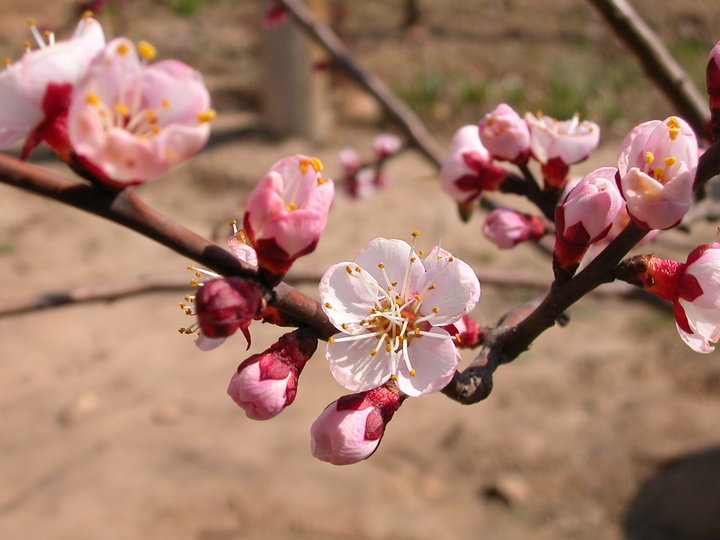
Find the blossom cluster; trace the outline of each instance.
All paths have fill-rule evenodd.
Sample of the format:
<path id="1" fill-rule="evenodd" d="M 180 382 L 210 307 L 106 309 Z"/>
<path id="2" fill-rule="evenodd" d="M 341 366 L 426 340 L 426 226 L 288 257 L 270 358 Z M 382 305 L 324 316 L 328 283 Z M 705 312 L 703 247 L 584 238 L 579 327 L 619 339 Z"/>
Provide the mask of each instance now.
<path id="1" fill-rule="evenodd" d="M 39 48 L 30 49 L 16 63 L 8 60 L 0 76 L 0 103 L 13 103 L 12 107 L 4 106 L 0 112 L 0 149 L 25 139 L 21 153 L 25 157 L 44 140 L 63 159 L 84 175 L 115 188 L 142 183 L 160 176 L 192 156 L 205 145 L 209 136 L 209 122 L 216 115 L 211 108 L 209 94 L 199 73 L 180 61 L 168 60 L 149 63 L 156 55 L 155 47 L 146 42 L 134 43 L 123 37 L 106 42 L 101 25 L 89 13 L 83 16 L 70 40 L 56 42 L 53 34 L 42 35 L 32 21 L 28 24 Z"/>

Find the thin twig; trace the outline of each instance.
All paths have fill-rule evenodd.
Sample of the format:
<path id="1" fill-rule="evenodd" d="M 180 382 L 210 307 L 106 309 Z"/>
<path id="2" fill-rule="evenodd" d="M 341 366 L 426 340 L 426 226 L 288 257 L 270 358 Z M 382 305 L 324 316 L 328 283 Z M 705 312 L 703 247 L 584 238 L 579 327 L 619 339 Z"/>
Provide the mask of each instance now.
<path id="1" fill-rule="evenodd" d="M 388 88 L 383 81 L 357 64 L 349 53 L 340 39 L 327 25 L 315 20 L 310 10 L 301 2 L 297 0 L 278 0 L 304 30 L 330 54 L 339 67 L 352 77 L 382 105 L 386 112 L 405 132 L 410 142 L 432 163 L 437 167 L 441 166 L 443 153 L 434 139 L 413 111 Z"/>
<path id="2" fill-rule="evenodd" d="M 694 84 L 686 72 L 674 59 L 658 37 L 626 0 L 589 0 L 597 9 L 616 34 L 637 57 L 644 67 L 647 74 L 677 109 L 680 116 L 690 123 L 699 136 L 706 137 L 709 114 L 707 100 Z"/>

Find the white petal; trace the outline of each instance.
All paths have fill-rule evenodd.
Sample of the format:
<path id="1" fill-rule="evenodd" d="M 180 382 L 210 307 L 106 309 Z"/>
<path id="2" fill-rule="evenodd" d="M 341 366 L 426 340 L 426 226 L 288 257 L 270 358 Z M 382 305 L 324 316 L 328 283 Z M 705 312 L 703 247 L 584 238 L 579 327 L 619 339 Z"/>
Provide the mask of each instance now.
<path id="1" fill-rule="evenodd" d="M 369 334 L 366 339 L 328 343 L 326 354 L 332 375 L 340 385 L 352 391 L 357 392 L 363 391 L 378 387 L 387 381 L 392 373 L 392 356 L 381 347 L 376 356 L 371 356 L 371 352 L 378 345 L 378 338 Z M 340 339 L 347 334 L 336 334 L 333 338 Z"/>
<path id="2" fill-rule="evenodd" d="M 358 255 L 355 260 L 356 264 L 369 272 L 381 286 L 386 287 L 393 282 L 398 282 L 398 289 L 403 285 L 408 265 L 411 265 L 409 288 L 414 291 L 417 278 L 423 271 L 423 267 L 414 251 L 409 244 L 401 240 L 396 239 L 376 238 L 367 245 Z M 410 261 L 411 257 L 415 258 L 414 263 Z M 378 267 L 382 262 L 384 269 Z"/>
<path id="3" fill-rule="evenodd" d="M 430 321 L 433 325 L 442 326 L 456 321 L 474 308 L 479 298 L 481 289 L 478 279 L 471 267 L 466 263 L 456 258 L 447 252 L 434 247 L 423 262 L 428 271 L 418 280 L 418 291 L 421 295 L 422 303 L 420 310 L 421 315 L 430 315 L 436 306 L 439 310 Z M 428 290 L 432 285 L 436 285 L 434 289 Z M 437 260 L 438 255 L 443 258 Z"/>
<path id="4" fill-rule="evenodd" d="M 209 351 L 214 349 L 218 347 L 223 344 L 226 339 L 225 337 L 213 338 L 209 337 L 205 335 L 200 331 L 197 338 L 194 340 L 194 344 L 202 351 Z"/>
<path id="5" fill-rule="evenodd" d="M 356 324 L 370 315 L 371 311 L 376 305 L 379 294 L 377 284 L 372 276 L 361 268 L 358 273 L 356 263 L 344 262 L 332 266 L 325 273 L 321 279 L 319 286 L 319 292 L 323 309 L 333 324 L 339 329 L 343 323 Z M 348 333 L 355 333 L 359 330 L 350 328 Z M 347 271 L 348 266 L 351 270 L 352 274 Z"/>
<path id="6" fill-rule="evenodd" d="M 397 383 L 400 390 L 409 396 L 415 397 L 439 391 L 450 381 L 458 365 L 460 359 L 456 348 L 451 338 L 444 339 L 425 336 L 412 338 L 408 346 L 408 353 L 411 368 L 415 370 L 415 376 L 410 376 L 407 368 L 403 362 L 400 363 Z M 447 332 L 436 327 L 432 332 L 439 335 L 450 336 Z"/>
<path id="7" fill-rule="evenodd" d="M 681 338 L 690 348 L 696 352 L 706 354 L 714 351 L 714 347 L 710 346 L 709 341 L 696 334 L 689 334 L 683 330 L 676 324 L 677 330 Z"/>

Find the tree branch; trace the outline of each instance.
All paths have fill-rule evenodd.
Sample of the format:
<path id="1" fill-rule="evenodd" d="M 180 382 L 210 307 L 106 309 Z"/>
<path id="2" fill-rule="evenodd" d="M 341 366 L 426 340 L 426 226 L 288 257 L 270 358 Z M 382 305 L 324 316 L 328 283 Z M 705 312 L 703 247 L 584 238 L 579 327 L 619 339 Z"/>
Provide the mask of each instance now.
<path id="1" fill-rule="evenodd" d="M 706 137 L 709 118 L 709 111 L 707 100 L 700 92 L 684 70 L 674 59 L 658 37 L 626 0 L 589 0 L 601 14 L 616 34 L 637 57 L 644 67 L 647 75 L 652 79 L 660 90 L 677 109 L 680 116 L 690 123 L 699 136 Z"/>

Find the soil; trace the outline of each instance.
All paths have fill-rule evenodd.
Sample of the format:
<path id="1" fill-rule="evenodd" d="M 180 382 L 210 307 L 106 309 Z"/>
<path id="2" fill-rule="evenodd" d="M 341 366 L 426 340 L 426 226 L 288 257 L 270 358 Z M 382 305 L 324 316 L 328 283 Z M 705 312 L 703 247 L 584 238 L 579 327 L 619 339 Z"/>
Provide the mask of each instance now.
<path id="1" fill-rule="evenodd" d="M 436 540 L 467 538 L 535 540 L 621 538 L 624 521 L 638 538 L 718 538 L 720 486 L 715 447 L 719 444 L 720 370 L 717 354 L 697 355 L 680 342 L 669 311 L 610 296 L 588 296 L 570 310 L 570 325 L 545 332 L 525 355 L 497 372 L 491 398 L 475 406 L 464 407 L 439 394 L 406 401 L 391 423 L 375 456 L 355 466 L 337 467 L 314 460 L 309 453 L 309 426 L 323 408 L 345 392 L 328 373 L 322 344 L 302 376 L 296 403 L 267 423 L 250 421 L 224 393 L 230 377 L 242 359 L 269 346 L 283 331 L 267 325 L 252 326 L 252 350 L 237 336 L 215 351 L 203 353 L 175 330 L 190 323 L 178 308 L 182 291 L 41 311 L 0 320 L 0 538 L 78 540 L 160 539 L 231 540 L 237 539 Z M 244 53 L 254 51 L 250 6 L 207 1 L 195 15 L 180 18 L 168 8 L 144 2 L 128 3 L 126 17 L 135 36 L 147 31 L 161 50 L 208 68 L 210 87 L 219 94 L 220 127 L 235 129 L 246 136 L 218 138 L 204 153 L 166 177 L 141 187 L 143 197 L 164 213 L 203 235 L 223 241 L 228 221 L 241 216 L 245 194 L 275 160 L 298 151 L 319 156 L 332 172 L 340 148 L 353 145 L 366 155 L 378 125 L 339 118 L 330 141 L 318 146 L 301 140 L 274 141 L 254 129 L 259 119 L 252 90 L 257 68 Z M 131 231 L 23 192 L 0 185 L 3 212 L 0 216 L 0 302 L 81 286 L 95 286 L 150 277 L 189 278 L 188 261 Z M 315 253 L 297 262 L 298 270 L 319 273 L 332 263 L 350 259 L 375 236 L 407 239 L 412 230 L 421 230 L 420 247 L 441 245 L 479 269 L 551 278 L 549 259 L 528 245 L 500 253 L 480 234 L 481 215 L 464 225 L 438 186 L 436 171 L 419 155 L 408 150 L 389 163 L 391 186 L 362 201 L 337 196 L 326 233 Z M 67 20 L 70 2 L 4 1 L 0 47 L 11 52 L 24 40 L 24 18 L 42 13 L 44 19 Z M 508 308 L 540 294 L 539 289 L 483 283 L 483 296 L 474 314 L 483 324 L 493 324 Z M 647 250 L 679 256 L 715 236 L 715 224 L 699 224 L 690 236 L 670 232 Z M 591 160 L 573 169 L 578 175 L 616 160 L 617 139 L 609 138 Z M 670 469 L 674 484 L 645 484 L 644 500 L 628 511 L 646 478 Z M 673 460 L 706 449 L 693 476 Z M 706 21 L 705 2 L 673 2 Z M 465 122 L 463 112 L 439 133 L 446 146 L 451 130 Z M 444 38 L 430 26 L 415 32 L 428 40 Z M 223 61 L 244 64 L 231 75 L 223 76 Z M 692 534 L 676 528 L 682 518 L 697 526 Z M 360 24 L 351 11 L 347 31 L 351 34 Z M 240 26 L 222 25 L 231 12 Z M 43 164 L 70 174 L 62 165 L 43 160 Z M 302 285 L 305 294 L 318 296 L 313 285 Z M 669 535 L 649 536 L 652 525 Z M 153 5 L 161 15 L 141 17 Z M 554 10 L 573 3 L 549 2 Z"/>

